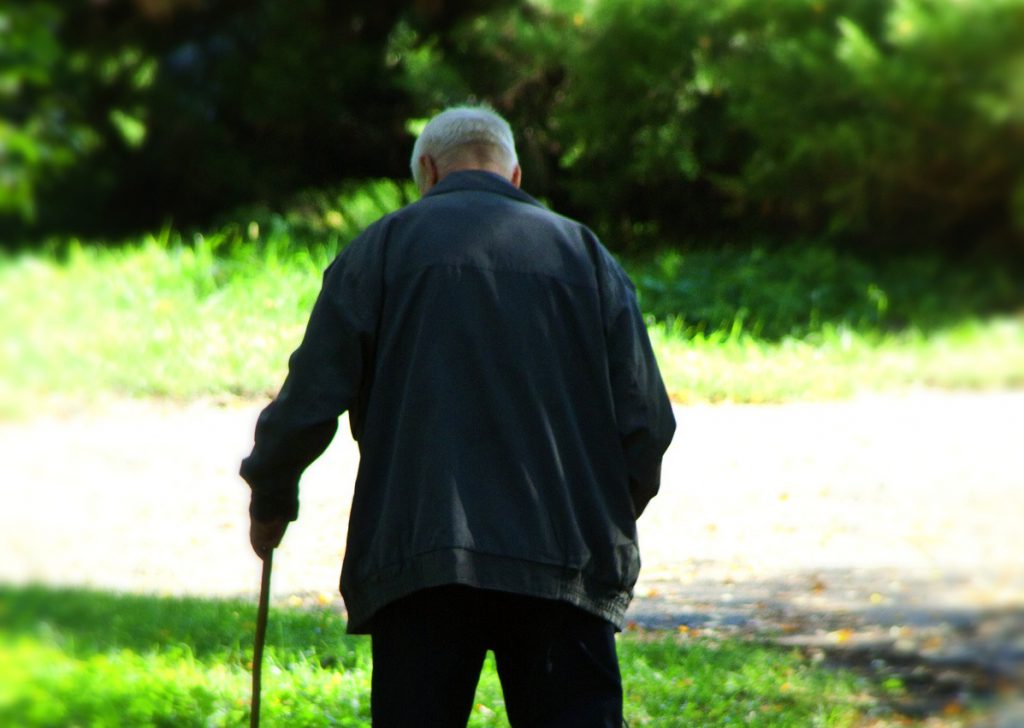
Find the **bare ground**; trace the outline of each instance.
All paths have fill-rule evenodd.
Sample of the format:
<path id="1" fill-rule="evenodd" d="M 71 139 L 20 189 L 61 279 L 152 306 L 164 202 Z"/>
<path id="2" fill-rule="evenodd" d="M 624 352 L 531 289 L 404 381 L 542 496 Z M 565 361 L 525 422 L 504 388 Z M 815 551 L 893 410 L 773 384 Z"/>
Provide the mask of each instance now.
<path id="1" fill-rule="evenodd" d="M 1020 699 L 1024 667 L 1024 391 L 977 394 L 917 392 L 902 395 L 866 396 L 845 402 L 759 406 L 694 406 L 677 408 L 678 435 L 666 459 L 662 490 L 639 523 L 644 570 L 630 614 L 635 628 L 670 628 L 684 635 L 735 634 L 795 645 L 817 657 L 897 676 L 920 689 L 902 711 L 929 715 L 971 697 Z M 247 543 L 247 489 L 235 472 L 250 443 L 259 404 L 227 402 L 165 403 L 123 401 L 0 425 L 2 583 L 39 582 L 169 594 L 254 595 L 260 568 Z M 279 601 L 340 605 L 337 584 L 357 453 L 343 423 L 337 440 L 303 480 L 301 519 L 292 526 L 275 561 L 274 594 Z M 1024 716 L 1005 706 L 990 725 L 1024 726 Z"/>

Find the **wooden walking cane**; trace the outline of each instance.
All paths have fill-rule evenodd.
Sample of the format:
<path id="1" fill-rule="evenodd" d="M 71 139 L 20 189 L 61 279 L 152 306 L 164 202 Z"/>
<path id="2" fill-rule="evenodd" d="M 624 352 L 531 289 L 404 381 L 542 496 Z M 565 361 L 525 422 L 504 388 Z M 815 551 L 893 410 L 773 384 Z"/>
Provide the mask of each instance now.
<path id="1" fill-rule="evenodd" d="M 259 601 L 252 664 L 252 689 L 250 723 L 250 728 L 258 728 L 260 720 L 261 675 L 262 659 L 268 615 L 273 549 L 270 549 L 263 559 L 260 596 Z"/>

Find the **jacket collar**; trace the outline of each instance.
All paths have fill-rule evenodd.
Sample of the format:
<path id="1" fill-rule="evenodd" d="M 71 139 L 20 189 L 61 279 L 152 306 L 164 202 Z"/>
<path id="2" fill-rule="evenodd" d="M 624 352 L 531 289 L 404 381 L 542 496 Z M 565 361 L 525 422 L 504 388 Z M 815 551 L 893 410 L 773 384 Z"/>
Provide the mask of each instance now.
<path id="1" fill-rule="evenodd" d="M 462 170 L 448 174 L 426 193 L 425 197 L 444 194 L 459 191 L 480 191 L 496 193 L 516 200 L 541 207 L 540 203 L 528 194 L 517 188 L 500 175 L 485 170 Z"/>

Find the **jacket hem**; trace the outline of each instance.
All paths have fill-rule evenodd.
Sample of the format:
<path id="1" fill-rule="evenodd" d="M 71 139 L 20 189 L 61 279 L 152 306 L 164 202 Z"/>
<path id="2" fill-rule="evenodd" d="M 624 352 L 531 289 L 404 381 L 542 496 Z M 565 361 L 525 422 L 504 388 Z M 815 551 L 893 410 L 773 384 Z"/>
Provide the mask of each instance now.
<path id="1" fill-rule="evenodd" d="M 359 580 L 349 579 L 342 575 L 341 591 L 348 611 L 347 633 L 352 634 L 369 634 L 372 630 L 372 618 L 381 609 L 391 603 L 422 589 L 455 584 L 565 602 L 608 621 L 619 631 L 625 627 L 625 613 L 632 596 L 632 585 L 604 585 L 577 567 L 561 566 L 476 552 L 467 549 L 453 548 L 420 555 L 395 568 L 373 574 Z"/>

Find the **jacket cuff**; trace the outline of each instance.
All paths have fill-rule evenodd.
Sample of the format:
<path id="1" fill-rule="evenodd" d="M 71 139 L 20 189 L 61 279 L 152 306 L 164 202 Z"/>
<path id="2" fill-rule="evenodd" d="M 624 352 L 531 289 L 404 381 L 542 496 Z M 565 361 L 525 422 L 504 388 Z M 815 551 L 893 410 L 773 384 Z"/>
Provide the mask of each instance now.
<path id="1" fill-rule="evenodd" d="M 283 492 L 270 492 L 253 488 L 249 510 L 251 519 L 262 522 L 267 522 L 281 519 L 294 522 L 298 516 L 298 493 L 296 488 Z"/>

